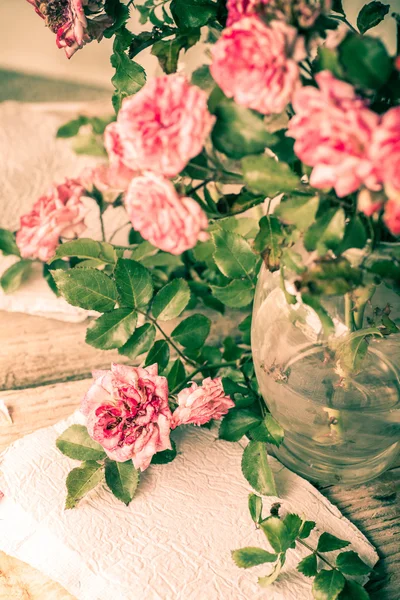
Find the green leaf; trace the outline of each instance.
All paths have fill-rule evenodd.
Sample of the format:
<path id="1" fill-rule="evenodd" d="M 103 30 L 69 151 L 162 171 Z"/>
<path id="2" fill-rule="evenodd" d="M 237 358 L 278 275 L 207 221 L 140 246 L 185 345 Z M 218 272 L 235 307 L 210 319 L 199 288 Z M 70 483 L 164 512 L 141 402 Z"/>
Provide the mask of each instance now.
<path id="1" fill-rule="evenodd" d="M 254 413 L 248 410 L 240 410 L 234 409 L 229 411 L 227 415 L 223 419 L 219 431 L 219 438 L 228 441 L 235 442 L 240 440 L 247 432 L 260 423 L 260 418 Z"/>
<path id="2" fill-rule="evenodd" d="M 136 470 L 131 460 L 124 462 L 117 462 L 107 459 L 105 463 L 105 478 L 107 485 L 115 497 L 126 505 L 130 503 L 134 497 L 139 483 L 140 474 L 138 470 Z"/>
<path id="3" fill-rule="evenodd" d="M 94 321 L 88 329 L 86 335 L 86 342 L 96 348 L 107 350 L 122 347 L 134 332 L 136 327 L 137 319 L 137 313 L 132 312 L 130 308 L 120 308 L 104 314 Z"/>
<path id="4" fill-rule="evenodd" d="M 283 521 L 287 531 L 288 536 L 292 545 L 296 540 L 299 534 L 302 524 L 302 519 L 296 514 L 290 513 L 285 516 Z"/>
<path id="5" fill-rule="evenodd" d="M 118 352 L 123 355 L 127 356 L 133 360 L 150 349 L 154 342 L 156 333 L 155 326 L 151 323 L 146 323 L 137 329 L 125 345 L 119 348 Z"/>
<path id="6" fill-rule="evenodd" d="M 273 272 L 279 269 L 281 256 L 283 247 L 284 235 L 280 222 L 275 216 L 267 215 L 262 217 L 259 223 L 260 229 L 254 241 L 254 247 L 256 251 L 260 253 L 269 271 Z"/>
<path id="7" fill-rule="evenodd" d="M 333 0 L 332 5 L 332 10 L 342 15 L 345 15 L 342 4 L 342 0 Z"/>
<path id="8" fill-rule="evenodd" d="M 180 359 L 176 359 L 172 365 L 170 369 L 167 377 L 169 390 L 171 392 L 181 384 L 185 380 L 186 376 L 184 365 Z"/>
<path id="9" fill-rule="evenodd" d="M 0 279 L 0 284 L 3 290 L 6 294 L 10 294 L 16 291 L 20 286 L 27 278 L 31 270 L 32 266 L 32 261 L 22 259 L 15 263 L 6 270 L 2 275 Z"/>
<path id="10" fill-rule="evenodd" d="M 252 438 L 257 441 L 269 443 L 279 447 L 283 440 L 284 436 L 284 432 L 282 428 L 276 420 L 270 414 L 266 414 L 259 426 L 254 429 L 252 429 L 251 434 Z"/>
<path id="11" fill-rule="evenodd" d="M 111 63 L 115 70 L 115 74 L 112 78 L 112 83 L 115 88 L 113 99 L 114 109 L 118 112 L 125 97 L 135 94 L 142 88 L 146 81 L 146 76 L 145 71 L 141 65 L 131 60 L 125 52 L 126 44 L 124 36 L 128 34 L 118 32 L 115 38 L 114 45 L 114 51 L 111 57 Z M 128 44 L 129 45 L 132 36 L 130 34 Z"/>
<path id="12" fill-rule="evenodd" d="M 20 252 L 15 240 L 15 236 L 12 232 L 5 229 L 0 228 L 0 251 L 5 255 L 13 255 L 20 256 Z"/>
<path id="13" fill-rule="evenodd" d="M 317 551 L 322 552 L 328 552 L 341 549 L 349 545 L 350 542 L 341 539 L 327 532 L 321 534 L 318 542 Z"/>
<path id="14" fill-rule="evenodd" d="M 359 576 L 368 574 L 371 570 L 371 567 L 364 562 L 355 551 L 347 551 L 341 553 L 337 556 L 336 563 L 337 568 L 343 573 L 347 575 L 354 576 Z"/>
<path id="15" fill-rule="evenodd" d="M 232 101 L 224 98 L 214 111 L 217 119 L 211 134 L 212 140 L 214 145 L 217 150 L 225 154 L 231 158 L 238 159 L 250 154 L 258 154 L 264 152 L 265 148 L 275 143 L 277 139 L 274 135 L 269 133 L 266 129 L 263 117 L 257 113 L 251 110 L 239 105 Z"/>
<path id="16" fill-rule="evenodd" d="M 168 343 L 164 340 L 159 340 L 154 343 L 152 348 L 149 352 L 146 358 L 145 365 L 146 366 L 152 365 L 156 363 L 158 364 L 159 374 L 165 369 L 168 364 L 170 354 L 169 347 Z"/>
<path id="17" fill-rule="evenodd" d="M 329 70 L 336 78 L 343 79 L 344 75 L 343 69 L 341 64 L 340 64 L 338 52 L 337 48 L 333 49 L 327 48 L 323 46 L 320 46 L 317 53 L 316 68 L 317 71 Z"/>
<path id="18" fill-rule="evenodd" d="M 241 280 L 237 279 L 232 281 L 226 286 L 222 287 L 211 285 L 211 289 L 214 296 L 224 304 L 232 308 L 241 308 L 249 305 L 253 301 L 254 295 L 254 285 L 248 280 Z"/>
<path id="19" fill-rule="evenodd" d="M 238 550 L 232 551 L 232 557 L 235 563 L 238 567 L 247 569 L 255 566 L 271 562 L 275 562 L 277 559 L 277 555 L 268 552 L 260 548 L 254 547 L 246 547 Z"/>
<path id="20" fill-rule="evenodd" d="M 263 505 L 262 498 L 255 494 L 251 493 L 248 498 L 248 505 L 250 514 L 252 519 L 254 523 L 259 524 L 262 519 L 262 511 Z"/>
<path id="21" fill-rule="evenodd" d="M 290 547 L 292 540 L 286 527 L 284 522 L 279 517 L 271 516 L 261 522 L 260 526 L 267 538 L 270 544 L 275 551 L 279 553 L 284 552 Z"/>
<path id="22" fill-rule="evenodd" d="M 198 28 L 204 26 L 212 19 L 216 18 L 217 12 L 217 4 L 209 0 L 172 0 L 170 7 L 171 12 L 175 22 L 179 29 L 184 29 Z"/>
<path id="23" fill-rule="evenodd" d="M 337 248 L 336 251 L 337 254 L 341 254 L 350 248 L 364 248 L 367 242 L 367 234 L 363 223 L 360 217 L 356 214 L 346 226 L 344 238 Z"/>
<path id="24" fill-rule="evenodd" d="M 104 9 L 107 15 L 109 15 L 113 20 L 113 24 L 104 31 L 104 37 L 109 38 L 124 25 L 129 18 L 129 8 L 118 0 L 106 0 L 104 4 Z"/>
<path id="25" fill-rule="evenodd" d="M 304 243 L 306 250 L 310 252 L 316 250 L 321 255 L 325 255 L 328 250 L 335 250 L 339 245 L 343 238 L 345 227 L 345 214 L 343 208 L 333 208 L 325 211 L 309 228 L 304 237 Z"/>
<path id="26" fill-rule="evenodd" d="M 155 297 L 152 304 L 152 312 L 154 317 L 162 321 L 166 321 L 177 317 L 181 314 L 188 304 L 190 300 L 190 291 L 188 283 L 182 279 L 174 279 L 159 291 Z"/>
<path id="27" fill-rule="evenodd" d="M 95 461 L 104 459 L 106 455 L 102 446 L 93 440 L 89 435 L 86 427 L 81 425 L 76 424 L 71 426 L 59 436 L 56 442 L 57 448 L 65 455 L 72 459 L 81 461 L 90 460 Z"/>
<path id="28" fill-rule="evenodd" d="M 355 374 L 360 370 L 363 360 L 367 354 L 368 350 L 368 345 L 367 336 L 372 335 L 376 335 L 382 337 L 382 332 L 377 328 L 373 327 L 356 331 L 347 336 L 343 342 L 338 347 L 336 351 L 336 356 L 342 368 L 351 373 Z"/>
<path id="29" fill-rule="evenodd" d="M 85 461 L 81 466 L 74 469 L 68 474 L 66 482 L 67 490 L 68 492 L 65 507 L 67 509 L 75 508 L 80 499 L 81 499 L 90 491 L 96 487 L 103 477 L 103 466 L 95 461 Z"/>
<path id="30" fill-rule="evenodd" d="M 241 160 L 245 183 L 250 190 L 256 193 L 261 193 L 271 198 L 280 193 L 289 192 L 293 191 L 301 185 L 300 179 L 289 167 L 286 163 L 276 161 L 273 157 L 264 156 L 247 156 Z"/>
<path id="31" fill-rule="evenodd" d="M 139 263 L 130 259 L 119 258 L 114 273 L 117 288 L 121 305 L 129 307 L 144 307 L 149 303 L 153 295 L 153 282 L 149 271 Z"/>
<path id="32" fill-rule="evenodd" d="M 59 269 L 52 271 L 52 275 L 61 294 L 70 304 L 89 310 L 93 310 L 101 312 L 107 312 L 113 309 L 117 300 L 117 291 L 114 282 L 107 276 L 103 273 L 95 269 L 87 268 L 81 268 L 64 271 Z"/>
<path id="33" fill-rule="evenodd" d="M 106 263 L 107 264 L 115 264 L 117 258 L 115 250 L 113 246 L 106 242 L 100 242 L 87 238 L 79 238 L 81 239 L 74 240 L 60 244 L 57 248 L 54 256 L 50 259 L 50 263 L 58 259 L 69 257 L 74 257 L 98 262 L 99 265 Z"/>
<path id="34" fill-rule="evenodd" d="M 307 577 L 314 577 L 317 573 L 317 556 L 313 553 L 300 561 L 297 566 L 297 570 L 301 573 Z"/>
<path id="35" fill-rule="evenodd" d="M 340 59 L 349 79 L 354 84 L 362 86 L 368 89 L 378 89 L 386 83 L 392 71 L 392 62 L 384 44 L 381 40 L 373 37 L 349 33 L 340 45 L 339 50 Z"/>
<path id="36" fill-rule="evenodd" d="M 209 318 L 201 314 L 195 314 L 182 321 L 172 332 L 171 337 L 177 342 L 186 348 L 194 350 L 201 348 L 209 334 L 211 326 L 211 322 Z"/>
<path id="37" fill-rule="evenodd" d="M 162 465 L 167 464 L 171 462 L 176 458 L 177 454 L 177 450 L 175 442 L 171 441 L 172 449 L 169 449 L 156 453 L 151 460 L 151 464 Z"/>
<path id="38" fill-rule="evenodd" d="M 243 453 L 242 462 L 242 471 L 244 476 L 251 486 L 259 493 L 263 495 L 273 496 L 277 496 L 273 473 L 268 463 L 268 456 L 265 444 L 253 441 L 248 444 Z"/>
<path id="39" fill-rule="evenodd" d="M 232 278 L 238 278 L 249 277 L 255 267 L 257 260 L 248 243 L 241 235 L 220 229 L 211 233 L 215 248 L 214 259 L 220 271 L 226 276 Z"/>
<path id="40" fill-rule="evenodd" d="M 339 596 L 339 600 L 369 600 L 370 596 L 364 588 L 356 582 L 351 580 L 346 580 L 345 586 Z"/>
<path id="41" fill-rule="evenodd" d="M 281 560 L 279 560 L 275 565 L 273 571 L 268 575 L 263 577 L 259 577 L 258 580 L 258 585 L 263 588 L 265 588 L 272 584 L 278 577 L 281 571 L 283 564 Z"/>
<path id="42" fill-rule="evenodd" d="M 357 26 L 361 34 L 363 34 L 370 29 L 378 25 L 384 18 L 389 12 L 390 6 L 379 1 L 373 1 L 363 6 L 357 17 Z"/>
<path id="43" fill-rule="evenodd" d="M 312 589 L 313 596 L 315 600 L 336 600 L 343 589 L 346 581 L 342 574 L 335 570 L 321 570 L 315 577 Z"/>
<path id="44" fill-rule="evenodd" d="M 293 195 L 288 199 L 282 201 L 275 209 L 274 214 L 284 222 L 290 225 L 294 225 L 300 231 L 304 231 L 314 223 L 316 214 L 319 206 L 319 196 L 305 196 Z"/>
<path id="45" fill-rule="evenodd" d="M 299 539 L 305 539 L 309 536 L 311 532 L 315 527 L 316 523 L 313 521 L 304 521 L 300 530 L 299 535 Z"/>
<path id="46" fill-rule="evenodd" d="M 192 72 L 192 84 L 198 86 L 203 90 L 209 92 L 215 87 L 215 83 L 211 75 L 209 65 L 202 65 Z"/>
<path id="47" fill-rule="evenodd" d="M 76 136 L 79 132 L 80 128 L 88 123 L 89 121 L 88 117 L 82 116 L 82 115 L 62 125 L 57 131 L 56 136 L 58 138 L 70 138 Z"/>
<path id="48" fill-rule="evenodd" d="M 178 35 L 173 39 L 164 40 L 159 40 L 154 43 L 152 47 L 151 54 L 156 56 L 163 71 L 168 74 L 175 73 L 177 69 L 179 57 L 181 50 L 187 50 L 198 42 L 200 38 L 200 29 L 196 29 L 188 33 Z"/>

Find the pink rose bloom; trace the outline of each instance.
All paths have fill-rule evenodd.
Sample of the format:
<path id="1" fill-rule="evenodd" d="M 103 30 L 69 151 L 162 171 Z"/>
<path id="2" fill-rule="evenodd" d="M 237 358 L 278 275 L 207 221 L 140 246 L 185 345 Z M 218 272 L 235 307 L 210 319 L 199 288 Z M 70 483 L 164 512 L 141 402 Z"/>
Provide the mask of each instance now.
<path id="1" fill-rule="evenodd" d="M 22 216 L 20 220 L 20 228 L 16 236 L 16 242 L 23 258 L 39 259 L 44 262 L 48 261 L 53 255 L 61 237 L 71 239 L 81 235 L 86 228 L 84 222 L 87 211 L 82 201 L 83 189 L 79 182 L 68 178 L 64 183 L 51 188 L 47 194 L 39 199 L 28 214 Z"/>
<path id="2" fill-rule="evenodd" d="M 84 9 L 85 5 L 90 12 L 97 13 L 101 10 L 101 2 L 94 0 L 28 0 L 29 3 L 33 5 L 37 13 L 44 19 L 46 24 L 52 32 L 56 34 L 56 41 L 58 48 L 64 48 L 67 57 L 71 58 L 77 50 L 81 48 L 87 43 L 95 39 L 101 40 L 104 30 L 112 24 L 112 20 L 106 15 L 100 15 L 96 16 L 92 19 L 87 19 Z"/>
<path id="3" fill-rule="evenodd" d="M 400 235 L 400 201 L 393 199 L 389 199 L 385 205 L 384 220 L 386 225 L 393 235 L 398 236 Z"/>
<path id="4" fill-rule="evenodd" d="M 133 179 L 125 196 L 125 205 L 128 216 L 134 229 L 140 232 L 143 238 L 161 250 L 177 255 L 195 246 L 198 240 L 205 241 L 209 238 L 205 230 L 209 227 L 207 217 L 197 202 L 189 197 L 180 197 L 170 181 L 151 172 L 147 172 L 142 175 Z"/>
<path id="5" fill-rule="evenodd" d="M 373 133 L 378 126 L 379 116 L 367 108 L 364 102 L 355 95 L 354 88 L 349 84 L 335 79 L 329 71 L 322 71 L 315 76 L 320 89 L 308 86 L 297 91 L 293 98 L 293 106 L 296 114 L 289 123 L 287 134 L 295 139 L 294 151 L 301 161 L 314 168 L 310 178 L 310 184 L 317 188 L 334 188 L 339 198 L 356 191 L 362 183 L 371 189 L 380 189 L 373 171 L 373 165 L 368 155 Z"/>
<path id="6" fill-rule="evenodd" d="M 207 94 L 199 88 L 188 83 L 184 76 L 173 74 L 153 78 L 135 95 L 124 100 L 116 124 L 108 126 L 107 131 L 113 139 L 114 152 L 127 167 L 134 171 L 150 170 L 169 177 L 174 177 L 183 170 L 189 160 L 200 153 L 214 123 L 214 119 L 209 112 L 207 106 Z"/>
<path id="7" fill-rule="evenodd" d="M 189 424 L 202 425 L 207 423 L 212 419 L 221 419 L 229 410 L 235 406 L 230 397 L 225 395 L 222 384 L 221 378 L 212 379 L 207 377 L 199 387 L 195 382 L 190 387 L 183 390 L 178 394 L 178 406 L 172 416 L 172 429 L 184 424 Z"/>
<path id="8" fill-rule="evenodd" d="M 283 22 L 274 21 L 268 26 L 256 17 L 245 17 L 224 31 L 212 50 L 211 74 L 226 96 L 234 99 L 236 103 L 264 114 L 281 113 L 291 100 L 293 93 L 300 85 L 298 61 L 305 56 L 302 38 L 297 38 L 297 30 Z"/>
<path id="9" fill-rule="evenodd" d="M 370 159 L 374 162 L 376 174 L 380 181 L 384 183 L 386 194 L 391 198 L 400 194 L 400 107 L 395 107 L 386 112 L 382 117 L 380 125 L 375 131 L 370 149 Z"/>
<path id="10" fill-rule="evenodd" d="M 103 447 L 109 458 L 118 462 L 124 462 L 132 459 L 135 468 L 144 471 L 149 465 L 154 454 L 171 448 L 170 437 L 170 428 L 171 414 L 168 402 L 168 386 L 166 377 L 158 376 L 158 368 L 157 364 L 144 368 L 136 368 L 112 363 L 110 371 L 93 371 L 94 382 L 82 401 L 81 410 L 87 418 L 87 427 L 89 435 Z"/>
<path id="11" fill-rule="evenodd" d="M 133 177 L 139 173 L 126 166 L 125 162 L 124 147 L 118 131 L 118 126 L 116 122 L 112 122 L 106 128 L 104 134 L 104 143 L 109 159 L 110 167 L 108 176 L 110 185 L 118 189 L 126 190 Z"/>

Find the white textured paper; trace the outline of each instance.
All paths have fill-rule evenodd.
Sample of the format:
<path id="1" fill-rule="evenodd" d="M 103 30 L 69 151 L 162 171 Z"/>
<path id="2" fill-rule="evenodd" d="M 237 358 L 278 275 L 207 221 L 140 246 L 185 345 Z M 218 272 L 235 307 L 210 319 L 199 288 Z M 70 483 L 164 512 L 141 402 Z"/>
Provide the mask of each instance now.
<path id="1" fill-rule="evenodd" d="M 55 447 L 55 439 L 72 423 L 83 422 L 83 418 L 78 412 L 69 419 L 17 441 L 2 455 L 0 487 L 5 496 L 0 502 L 0 549 L 30 564 L 61 584 L 80 600 L 249 600 L 307 600 L 312 598 L 310 580 L 296 571 L 294 566 L 309 552 L 301 547 L 288 551 L 288 558 L 278 582 L 266 591 L 257 586 L 257 577 L 272 570 L 269 564 L 247 570 L 237 568 L 231 558 L 230 551 L 245 546 L 260 546 L 268 549 L 265 537 L 251 522 L 247 506 L 249 487 L 242 475 L 240 466 L 242 450 L 239 444 L 217 440 L 215 431 L 189 427 L 173 432 L 180 454 L 170 465 L 151 466 L 143 475 L 138 494 L 128 508 L 117 500 L 103 485 L 92 491 L 74 510 L 64 511 L 66 474 L 78 463 L 63 456 Z M 271 458 L 283 512 L 295 512 L 317 522 L 319 532 L 326 531 L 348 540 L 365 561 L 372 566 L 378 560 L 374 549 L 354 526 L 310 484 Z M 278 498 L 264 498 L 266 511 Z M 313 531 L 309 542 L 314 544 L 318 534 Z"/>
<path id="2" fill-rule="evenodd" d="M 84 104 L 37 104 L 33 105 L 15 102 L 7 102 L 0 105 L 0 155 L 2 159 L 0 178 L 0 227 L 15 230 L 19 227 L 19 217 L 30 210 L 34 202 L 55 182 L 61 182 L 67 177 L 76 177 L 87 167 L 95 165 L 99 159 L 75 154 L 69 140 L 56 139 L 55 135 L 59 126 L 80 114 L 107 114 L 112 110 L 108 105 Z M 35 265 L 33 274 L 15 293 L 7 295 L 0 289 L 0 309 L 12 312 L 20 312 L 75 322 L 83 320 L 89 315 L 86 311 L 69 305 L 65 300 L 56 297 L 41 276 L 41 265 Z M 100 225 L 96 203 L 91 200 L 87 200 L 89 213 L 85 220 L 87 228 L 83 236 L 101 240 Z M 108 210 L 105 215 L 105 229 L 108 237 L 119 227 L 127 221 L 125 211 L 120 208 Z M 2 257 L 0 251 L 0 276 L 15 258 L 11 257 Z M 125 244 L 127 240 L 127 229 L 114 239 L 115 243 Z"/>

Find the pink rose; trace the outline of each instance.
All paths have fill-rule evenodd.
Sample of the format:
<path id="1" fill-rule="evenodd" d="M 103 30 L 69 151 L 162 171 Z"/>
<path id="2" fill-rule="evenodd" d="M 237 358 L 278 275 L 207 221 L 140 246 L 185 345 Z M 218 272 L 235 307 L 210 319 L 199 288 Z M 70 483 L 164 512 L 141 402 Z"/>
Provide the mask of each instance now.
<path id="1" fill-rule="evenodd" d="M 22 216 L 20 220 L 20 228 L 16 236 L 16 241 L 23 258 L 36 258 L 45 262 L 52 257 L 59 242 L 60 237 L 72 239 L 82 234 L 85 229 L 84 219 L 87 211 L 82 201 L 83 189 L 79 182 L 68 178 L 64 183 L 51 188 L 47 194 L 39 199 L 28 214 Z"/>
<path id="2" fill-rule="evenodd" d="M 364 188 L 359 192 L 357 200 L 357 209 L 362 212 L 367 216 L 371 216 L 382 208 L 385 198 L 384 200 L 383 194 L 378 192 L 374 193 L 369 190 Z"/>
<path id="3" fill-rule="evenodd" d="M 154 454 L 171 448 L 170 437 L 170 428 L 171 414 L 168 402 L 168 386 L 166 377 L 158 376 L 158 368 L 157 364 L 144 368 L 136 368 L 112 363 L 110 371 L 93 371 L 94 382 L 82 401 L 81 410 L 87 418 L 87 427 L 90 437 L 102 445 L 109 458 L 118 462 L 123 462 L 132 459 L 135 468 L 144 471 L 149 465 Z"/>
<path id="4" fill-rule="evenodd" d="M 283 22 L 274 21 L 268 26 L 256 17 L 246 17 L 235 23 L 229 28 L 224 30 L 220 38 L 212 49 L 211 74 L 226 96 L 235 100 L 238 104 L 265 114 L 278 113 L 282 112 L 291 99 L 294 91 L 300 86 L 298 60 L 304 57 L 302 38 L 296 38 L 297 33 L 295 29 Z"/>
<path id="5" fill-rule="evenodd" d="M 229 410 L 235 406 L 230 397 L 225 395 L 222 384 L 221 378 L 212 379 L 207 377 L 199 387 L 195 382 L 190 387 L 183 390 L 178 394 L 178 406 L 172 416 L 172 429 L 184 424 L 189 424 L 202 425 L 209 422 L 212 419 L 221 419 Z"/>
<path id="6" fill-rule="evenodd" d="M 293 98 L 293 106 L 296 114 L 289 123 L 288 135 L 296 139 L 294 150 L 298 157 L 307 165 L 314 167 L 310 179 L 310 184 L 317 188 L 334 188 L 338 196 L 342 197 L 355 191 L 363 184 L 372 189 L 380 189 L 373 171 L 373 165 L 368 155 L 373 133 L 379 122 L 379 116 L 368 109 L 363 101 L 356 96 L 354 89 L 350 84 L 335 79 L 329 71 L 323 71 L 315 76 L 320 89 L 308 86 L 297 91 Z"/>
<path id="7" fill-rule="evenodd" d="M 370 159 L 374 162 L 376 174 L 380 181 L 384 183 L 385 190 L 389 198 L 400 195 L 400 107 L 395 107 L 386 112 L 382 117 L 380 125 L 375 131 L 370 149 Z"/>
<path id="8" fill-rule="evenodd" d="M 134 229 L 140 232 L 142 237 L 161 250 L 177 255 L 195 246 L 198 240 L 203 241 L 208 240 L 208 235 L 205 231 L 208 226 L 207 217 L 196 201 L 189 197 L 180 197 L 170 181 L 151 172 L 147 172 L 142 175 L 133 179 L 125 196 L 125 205 L 128 216 Z"/>
<path id="9" fill-rule="evenodd" d="M 151 79 L 137 94 L 124 100 L 116 124 L 107 128 L 114 140 L 114 152 L 127 167 L 135 171 L 150 170 L 169 177 L 175 176 L 183 170 L 189 160 L 200 153 L 215 121 L 207 109 L 207 94 L 199 88 L 188 83 L 184 76 L 173 74 Z"/>
<path id="10" fill-rule="evenodd" d="M 386 225 L 393 235 L 398 236 L 400 235 L 400 201 L 393 199 L 389 199 L 385 205 L 384 220 Z"/>
<path id="11" fill-rule="evenodd" d="M 75 52 L 86 44 L 94 39 L 100 40 L 105 29 L 111 25 L 112 21 L 107 15 L 99 14 L 93 18 L 87 19 L 84 8 L 86 5 L 92 14 L 100 13 L 102 9 L 102 3 L 95 0 L 28 0 L 29 3 L 33 5 L 37 13 L 44 19 L 46 24 L 52 32 L 56 34 L 56 43 L 59 48 L 64 48 L 67 57 L 71 58 Z"/>

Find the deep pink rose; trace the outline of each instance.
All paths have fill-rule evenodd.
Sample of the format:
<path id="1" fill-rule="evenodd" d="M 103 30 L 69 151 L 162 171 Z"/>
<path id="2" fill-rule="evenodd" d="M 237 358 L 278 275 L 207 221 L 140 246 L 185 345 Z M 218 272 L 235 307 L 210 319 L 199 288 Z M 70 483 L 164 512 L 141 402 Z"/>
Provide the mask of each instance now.
<path id="1" fill-rule="evenodd" d="M 147 172 L 142 175 L 133 179 L 125 196 L 125 205 L 128 216 L 134 229 L 140 232 L 143 238 L 161 250 L 178 255 L 196 245 L 197 241 L 204 241 L 208 239 L 206 231 L 208 224 L 207 217 L 197 202 L 189 197 L 180 197 L 170 181 L 151 172 Z"/>
<path id="2" fill-rule="evenodd" d="M 354 89 L 350 84 L 335 79 L 329 71 L 322 71 L 315 76 L 320 89 L 308 86 L 297 91 L 293 98 L 293 106 L 296 114 L 289 123 L 287 134 L 295 139 L 294 151 L 304 164 L 314 167 L 310 179 L 310 184 L 317 188 L 334 188 L 338 196 L 342 197 L 355 191 L 363 184 L 372 189 L 380 189 L 373 171 L 373 166 L 368 154 L 373 132 L 378 125 L 379 119 L 378 115 L 368 109 L 363 101 L 356 96 Z"/>
<path id="3" fill-rule="evenodd" d="M 384 216 L 384 220 L 388 228 L 394 236 L 400 236 L 400 199 L 390 199 L 386 202 Z"/>
<path id="4" fill-rule="evenodd" d="M 178 393 L 178 406 L 172 416 L 172 429 L 184 424 L 203 425 L 213 419 L 220 419 L 235 405 L 229 396 L 225 396 L 221 378 L 212 379 L 207 378 L 203 380 L 201 387 L 194 383 L 189 387 Z"/>
<path id="5" fill-rule="evenodd" d="M 28 0 L 29 3 L 33 5 L 37 13 L 44 19 L 46 24 L 52 32 L 56 34 L 56 43 L 59 48 L 64 48 L 67 57 L 71 58 L 75 52 L 86 44 L 94 39 L 100 40 L 103 34 L 104 30 L 112 24 L 112 20 L 107 15 L 101 14 L 103 2 L 95 0 Z M 93 18 L 88 19 L 85 13 L 84 7 L 87 7 L 90 14 L 93 13 Z"/>
<path id="6" fill-rule="evenodd" d="M 116 148 L 115 152 L 126 166 L 135 171 L 150 170 L 169 177 L 175 176 L 183 170 L 189 160 L 200 153 L 215 121 L 207 109 L 207 94 L 199 88 L 188 83 L 184 76 L 173 74 L 151 79 L 137 94 L 124 100 L 116 123 L 111 130 Z"/>
<path id="7" fill-rule="evenodd" d="M 144 471 L 149 465 L 154 454 L 171 448 L 170 435 L 171 414 L 168 402 L 168 386 L 166 377 L 158 376 L 158 368 L 157 364 L 144 368 L 137 368 L 112 363 L 110 371 L 93 371 L 94 382 L 82 401 L 81 410 L 87 418 L 87 427 L 89 435 L 102 446 L 110 459 L 120 462 L 124 462 L 132 459 L 135 468 Z"/>
<path id="8" fill-rule="evenodd" d="M 304 57 L 302 38 L 297 38 L 296 30 L 284 22 L 274 21 L 268 26 L 256 17 L 246 17 L 224 30 L 220 38 L 212 49 L 211 74 L 226 96 L 235 100 L 238 104 L 265 114 L 281 113 L 290 101 L 294 92 L 300 85 L 298 61 Z"/>
<path id="9" fill-rule="evenodd" d="M 85 229 L 84 219 L 87 211 L 82 201 L 83 188 L 77 180 L 67 179 L 64 183 L 53 187 L 35 203 L 31 211 L 20 218 L 20 228 L 16 236 L 16 241 L 23 258 L 36 258 L 45 262 L 52 257 L 61 237 L 72 239 L 82 234 Z"/>
<path id="10" fill-rule="evenodd" d="M 380 181 L 384 184 L 385 190 L 389 198 L 400 195 L 400 106 L 388 110 L 382 117 L 380 125 L 376 130 L 373 137 L 373 141 L 370 147 L 370 159 L 374 162 L 376 174 Z"/>

